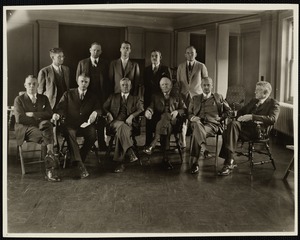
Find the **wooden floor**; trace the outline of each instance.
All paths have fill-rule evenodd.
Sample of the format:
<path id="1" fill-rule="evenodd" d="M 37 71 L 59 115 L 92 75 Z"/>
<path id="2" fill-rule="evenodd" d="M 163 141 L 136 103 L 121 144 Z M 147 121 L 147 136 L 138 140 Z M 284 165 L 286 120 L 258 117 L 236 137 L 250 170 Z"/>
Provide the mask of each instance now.
<path id="1" fill-rule="evenodd" d="M 142 166 L 137 163 L 129 164 L 124 173 L 112 173 L 114 166 L 111 160 L 104 159 L 104 153 L 99 154 L 102 161 L 100 165 L 94 154 L 90 153 L 86 165 L 90 175 L 87 179 L 80 180 L 74 179 L 74 169 L 70 167 L 62 170 L 63 181 L 59 183 L 52 183 L 44 180 L 43 167 L 39 165 L 27 165 L 28 174 L 22 176 L 19 162 L 16 157 L 16 144 L 12 135 L 9 141 L 7 172 L 7 230 L 10 235 L 39 233 L 42 237 L 46 233 L 73 233 L 77 236 L 82 236 L 78 233 L 90 233 L 96 236 L 107 236 L 107 234 L 116 234 L 123 237 L 125 233 L 141 235 L 141 233 L 156 233 L 160 235 L 175 233 L 186 235 L 202 236 L 206 233 L 213 235 L 218 234 L 240 234 L 246 231 L 249 235 L 259 232 L 263 234 L 289 234 L 295 230 L 294 173 L 289 174 L 287 181 L 282 181 L 286 169 L 292 156 L 293 152 L 273 142 L 271 146 L 278 170 L 274 171 L 271 164 L 267 164 L 256 166 L 253 174 L 249 176 L 249 164 L 244 156 L 237 158 L 238 167 L 231 176 L 221 177 L 216 175 L 213 157 L 204 161 L 200 164 L 201 169 L 199 175 L 190 175 L 189 170 L 189 152 L 184 153 L 184 163 L 180 165 L 179 156 L 175 152 L 170 155 L 175 165 L 174 171 L 164 171 L 160 165 L 161 157 L 159 153 L 154 153 L 149 162 L 141 153 Z M 138 142 L 141 146 L 145 139 L 140 136 Z M 222 159 L 219 159 L 219 168 L 222 164 Z M 257 155 L 258 159 L 264 157 Z"/>

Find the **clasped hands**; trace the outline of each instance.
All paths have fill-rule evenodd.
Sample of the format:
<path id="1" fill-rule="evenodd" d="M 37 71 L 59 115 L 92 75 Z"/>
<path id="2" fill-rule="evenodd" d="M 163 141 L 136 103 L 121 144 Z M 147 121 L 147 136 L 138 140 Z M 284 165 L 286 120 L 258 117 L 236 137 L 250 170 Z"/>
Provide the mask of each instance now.
<path id="1" fill-rule="evenodd" d="M 125 121 L 126 124 L 130 126 L 132 125 L 132 123 L 134 116 L 132 115 L 130 115 Z M 111 113 L 107 113 L 107 119 L 108 123 L 111 123 L 113 121 L 113 117 Z"/>
<path id="2" fill-rule="evenodd" d="M 150 120 L 151 119 L 153 114 L 152 113 L 151 111 L 147 109 L 145 112 L 145 117 Z M 179 111 L 175 110 L 171 112 L 171 117 L 173 121 L 177 116 L 178 114 L 178 112 Z"/>

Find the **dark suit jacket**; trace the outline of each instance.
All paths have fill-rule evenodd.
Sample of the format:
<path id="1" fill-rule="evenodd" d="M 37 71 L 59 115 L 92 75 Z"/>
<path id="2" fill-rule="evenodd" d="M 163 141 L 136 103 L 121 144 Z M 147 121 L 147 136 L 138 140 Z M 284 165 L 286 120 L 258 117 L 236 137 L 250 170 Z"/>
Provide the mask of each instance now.
<path id="1" fill-rule="evenodd" d="M 138 63 L 134 62 L 133 62 L 129 59 L 125 70 L 123 75 L 122 64 L 120 57 L 119 59 L 115 60 L 110 63 L 109 72 L 109 78 L 114 90 L 114 93 L 119 93 L 121 92 L 120 87 L 120 80 L 125 77 L 126 77 L 130 79 L 132 84 L 131 93 L 133 96 L 137 96 L 139 92 L 140 78 L 140 71 Z"/>
<path id="2" fill-rule="evenodd" d="M 102 113 L 100 104 L 97 97 L 94 93 L 89 90 L 87 91 L 83 100 L 80 100 L 78 88 L 74 88 L 65 92 L 62 97 L 56 108 L 56 112 L 65 118 L 65 122 L 66 126 L 69 126 L 75 129 L 79 128 L 82 123 L 87 122 L 91 113 L 96 110 L 99 116 Z"/>
<path id="3" fill-rule="evenodd" d="M 152 94 L 158 93 L 161 92 L 160 85 L 159 83 L 161 78 L 164 76 L 165 76 L 171 79 L 170 76 L 170 72 L 168 67 L 160 64 L 158 69 L 156 73 L 154 73 L 152 69 L 152 65 L 146 67 L 144 73 L 144 104 L 145 108 L 149 106 L 151 101 L 151 98 Z"/>
<path id="4" fill-rule="evenodd" d="M 147 109 L 151 111 L 153 114 L 153 121 L 157 121 L 161 118 L 160 117 L 165 110 L 165 103 L 164 96 L 162 92 L 159 92 L 159 93 L 152 95 L 150 106 Z M 177 110 L 180 116 L 181 115 L 186 112 L 186 107 L 182 99 L 179 95 L 175 95 L 173 91 L 171 91 L 170 94 L 170 112 Z"/>
<path id="5" fill-rule="evenodd" d="M 99 58 L 98 65 L 97 65 L 100 69 L 100 75 L 98 81 L 95 81 L 91 80 L 88 89 L 98 96 L 99 101 L 101 105 L 105 102 L 108 97 L 112 92 L 112 87 L 109 81 L 108 76 L 108 63 L 103 59 Z M 91 58 L 87 58 L 82 60 L 78 63 L 76 74 L 76 83 L 78 78 L 78 77 L 81 73 L 85 73 L 89 76 L 91 75 L 90 70 L 91 65 L 92 67 Z"/>
<path id="6" fill-rule="evenodd" d="M 52 110 L 48 99 L 45 95 L 37 94 L 37 101 L 34 108 L 33 103 L 27 93 L 25 93 L 15 98 L 14 103 L 14 111 L 16 123 L 15 126 L 15 133 L 18 146 L 22 144 L 25 138 L 25 133 L 28 127 L 33 126 L 38 127 L 39 123 L 44 120 L 50 120 L 52 116 Z M 26 116 L 25 112 L 33 112 L 35 116 L 31 117 Z"/>
<path id="7" fill-rule="evenodd" d="M 259 100 L 254 98 L 247 104 L 237 112 L 237 117 L 247 114 L 251 114 L 252 112 L 253 116 L 253 121 L 259 121 L 263 122 L 265 126 L 272 125 L 277 121 L 279 115 L 280 109 L 279 102 L 276 100 L 272 98 L 267 98 L 263 104 L 262 104 L 257 108 L 256 109 L 256 104 L 257 104 Z M 253 112 L 255 109 L 254 114 Z"/>
<path id="8" fill-rule="evenodd" d="M 111 113 L 114 119 L 118 116 L 120 109 L 121 97 L 121 93 L 117 93 L 110 95 L 106 102 L 104 103 L 103 107 L 104 113 Z M 132 115 L 136 117 L 144 110 L 143 106 L 143 102 L 141 100 L 138 96 L 133 96 L 129 93 L 127 100 L 127 116 Z M 136 121 L 138 120 L 134 119 L 135 123 L 137 123 Z"/>
<path id="9" fill-rule="evenodd" d="M 226 101 L 221 94 L 216 93 L 212 93 L 212 94 L 217 105 L 218 113 L 220 118 L 223 119 L 224 119 L 230 115 L 231 111 L 231 109 L 229 105 Z M 190 103 L 188 110 L 188 116 L 189 120 L 194 116 L 198 116 L 201 110 L 202 104 L 201 105 L 203 98 L 203 94 L 198 94 L 200 95 L 195 95 Z"/>
<path id="10" fill-rule="evenodd" d="M 55 82 L 55 77 L 54 70 L 51 64 L 50 66 L 45 67 L 39 71 L 38 78 L 38 82 L 39 84 L 38 89 L 38 93 L 46 95 L 48 97 L 52 110 L 55 104 L 57 96 L 57 86 Z M 70 74 L 70 70 L 67 66 L 61 65 L 64 77 L 66 89 L 62 89 L 61 92 L 63 92 L 69 89 L 70 85 L 69 78 Z"/>

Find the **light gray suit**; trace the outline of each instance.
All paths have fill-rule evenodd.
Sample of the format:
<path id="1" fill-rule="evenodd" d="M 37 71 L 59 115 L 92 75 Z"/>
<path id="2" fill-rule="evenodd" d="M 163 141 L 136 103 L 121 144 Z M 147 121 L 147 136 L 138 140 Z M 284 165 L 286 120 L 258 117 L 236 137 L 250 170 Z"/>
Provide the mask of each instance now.
<path id="1" fill-rule="evenodd" d="M 45 67 L 39 71 L 38 77 L 38 81 L 39 85 L 38 88 L 38 92 L 39 94 L 43 94 L 47 96 L 49 100 L 51 108 L 53 109 L 55 105 L 55 103 L 59 101 L 61 99 L 57 99 L 57 87 L 55 79 L 55 74 L 52 65 L 48 65 L 50 66 Z M 64 79 L 64 81 L 63 85 L 67 88 L 65 89 L 61 89 L 60 92 L 64 93 L 65 91 L 69 89 L 69 81 L 70 71 L 68 67 L 63 65 L 62 64 L 62 68 Z"/>

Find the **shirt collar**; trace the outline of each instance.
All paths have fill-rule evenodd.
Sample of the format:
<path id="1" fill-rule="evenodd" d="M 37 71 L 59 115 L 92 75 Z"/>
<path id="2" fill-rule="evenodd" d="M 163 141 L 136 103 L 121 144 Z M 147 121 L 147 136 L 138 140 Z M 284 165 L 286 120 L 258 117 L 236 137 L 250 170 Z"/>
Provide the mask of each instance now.
<path id="1" fill-rule="evenodd" d="M 263 98 L 265 99 L 259 99 L 257 103 L 257 104 L 261 104 L 260 105 L 264 103 L 265 102 L 267 98 Z"/>
<path id="2" fill-rule="evenodd" d="M 78 88 L 79 94 L 80 95 L 83 93 L 85 95 L 87 91 L 88 90 L 83 91 Z"/>
<path id="3" fill-rule="evenodd" d="M 187 65 L 189 65 L 190 62 L 192 67 L 193 66 L 195 62 L 195 60 L 191 61 L 187 61 Z"/>
<path id="4" fill-rule="evenodd" d="M 99 56 L 98 58 L 94 58 L 91 56 L 90 58 L 93 64 L 96 59 L 97 63 L 99 62 Z"/>
<path id="5" fill-rule="evenodd" d="M 156 64 L 152 64 L 152 68 L 153 70 L 156 66 L 158 68 L 160 64 L 154 65 Z"/>
<path id="6" fill-rule="evenodd" d="M 34 96 L 36 100 L 37 98 L 37 93 L 33 94 L 31 94 L 27 93 L 27 94 L 31 100 L 32 100 Z"/>
<path id="7" fill-rule="evenodd" d="M 122 62 L 126 62 L 130 59 L 129 58 L 123 59 L 122 57 L 120 58 Z"/>
<path id="8" fill-rule="evenodd" d="M 61 64 L 60 66 L 56 66 L 56 65 L 52 63 L 53 68 L 57 71 L 59 71 L 61 68 Z"/>
<path id="9" fill-rule="evenodd" d="M 203 96 L 207 98 L 207 99 L 210 98 L 210 97 L 212 93 L 211 92 L 207 94 L 203 93 Z"/>
<path id="10" fill-rule="evenodd" d="M 124 95 L 126 99 L 127 99 L 127 98 L 129 94 L 130 93 L 121 93 L 122 98 Z"/>

